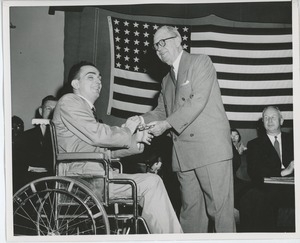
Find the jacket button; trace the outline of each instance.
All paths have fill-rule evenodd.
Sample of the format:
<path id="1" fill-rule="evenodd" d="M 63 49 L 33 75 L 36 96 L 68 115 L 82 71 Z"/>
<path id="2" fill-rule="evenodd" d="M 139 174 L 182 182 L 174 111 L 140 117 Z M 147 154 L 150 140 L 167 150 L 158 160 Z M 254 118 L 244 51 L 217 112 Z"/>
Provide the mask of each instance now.
<path id="1" fill-rule="evenodd" d="M 190 96 L 191 100 L 192 99 L 194 95 L 192 93 Z"/>
<path id="2" fill-rule="evenodd" d="M 186 98 L 182 97 L 182 100 L 185 101 L 185 99 Z"/>
<path id="3" fill-rule="evenodd" d="M 174 137 L 174 141 L 177 141 L 177 139 L 178 138 Z"/>
<path id="4" fill-rule="evenodd" d="M 195 135 L 192 133 L 191 132 L 190 137 L 193 137 Z"/>

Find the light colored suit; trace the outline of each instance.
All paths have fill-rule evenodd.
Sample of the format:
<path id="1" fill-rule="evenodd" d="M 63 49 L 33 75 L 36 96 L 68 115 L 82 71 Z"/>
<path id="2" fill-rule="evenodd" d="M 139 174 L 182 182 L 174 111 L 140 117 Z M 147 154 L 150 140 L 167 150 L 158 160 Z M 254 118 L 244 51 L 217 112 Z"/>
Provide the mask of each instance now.
<path id="1" fill-rule="evenodd" d="M 53 120 L 56 128 L 58 144 L 60 152 L 100 152 L 105 153 L 108 158 L 115 158 L 122 157 L 142 152 L 138 148 L 128 128 L 113 127 L 97 122 L 89 105 L 86 100 L 75 94 L 66 94 L 59 100 L 55 109 Z M 142 214 L 148 225 L 151 233 L 178 233 L 182 232 L 181 227 L 172 206 L 163 183 L 159 176 L 151 174 L 120 174 L 112 172 L 113 178 L 130 178 L 136 181 L 138 188 L 138 196 L 141 196 L 140 204 L 143 208 Z M 88 162 L 76 162 L 64 165 L 60 168 L 60 172 L 64 175 L 75 175 L 88 174 L 97 175 L 103 173 L 103 169 L 100 164 L 93 163 Z M 131 188 L 127 185 L 120 185 L 114 184 L 110 186 L 110 197 L 131 195 Z"/>
<path id="2" fill-rule="evenodd" d="M 162 88 L 158 100 L 158 105 L 154 110 L 143 115 L 143 117 L 146 123 L 157 120 L 167 120 L 172 127 L 171 134 L 173 141 L 172 167 L 177 173 L 181 188 L 183 206 L 182 206 L 180 219 L 184 232 L 206 232 L 208 217 L 215 221 L 215 230 L 218 232 L 230 232 L 235 231 L 233 212 L 233 197 L 232 186 L 233 188 L 231 165 L 232 161 L 232 149 L 229 124 L 222 101 L 215 69 L 209 57 L 205 55 L 192 55 L 183 51 L 178 70 L 177 80 L 173 80 L 170 73 L 165 76 L 162 82 Z"/>

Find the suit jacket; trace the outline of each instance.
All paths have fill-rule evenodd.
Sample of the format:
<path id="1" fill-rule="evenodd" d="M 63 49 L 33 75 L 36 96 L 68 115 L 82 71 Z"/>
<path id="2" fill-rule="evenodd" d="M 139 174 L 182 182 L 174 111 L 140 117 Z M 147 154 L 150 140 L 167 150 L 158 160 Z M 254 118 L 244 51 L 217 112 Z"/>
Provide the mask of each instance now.
<path id="1" fill-rule="evenodd" d="M 100 152 L 105 154 L 107 158 L 115 158 L 122 157 L 142 152 L 142 150 L 138 149 L 136 141 L 133 138 L 129 129 L 125 127 L 110 126 L 96 121 L 90 106 L 83 98 L 75 94 L 65 94 L 58 102 L 54 112 L 53 121 L 56 129 L 59 152 Z M 76 162 L 69 165 L 66 165 L 61 169 L 63 174 L 69 173 L 78 174 L 93 174 L 102 173 L 103 171 L 102 167 L 98 164 L 90 162 Z"/>
<path id="2" fill-rule="evenodd" d="M 183 51 L 179 66 L 177 78 L 177 82 L 174 83 L 170 73 L 165 76 L 163 80 L 157 106 L 154 110 L 143 115 L 145 122 L 157 120 L 167 120 L 172 127 L 171 133 L 173 140 L 173 162 L 172 166 L 174 171 L 185 171 L 189 170 L 220 161 L 227 160 L 232 158 L 232 149 L 229 124 L 222 101 L 215 69 L 209 57 L 205 55 L 193 55 Z"/>
<path id="3" fill-rule="evenodd" d="M 20 147 L 22 151 L 22 159 L 28 170 L 28 166 L 41 167 L 46 168 L 50 172 L 53 168 L 53 156 L 51 140 L 49 128 L 46 129 L 45 135 L 43 135 L 40 126 L 37 126 L 33 128 L 24 132 L 21 138 L 21 142 Z"/>
<path id="4" fill-rule="evenodd" d="M 44 137 L 41 131 L 40 126 L 37 126 L 24 132 L 19 139 L 17 146 L 14 146 L 13 153 L 14 188 L 17 189 L 29 182 L 35 179 L 49 175 L 53 174 L 53 156 L 51 140 L 49 128 L 46 131 Z M 42 167 L 47 169 L 49 171 L 46 173 L 36 173 L 34 175 L 28 171 L 28 166 L 37 167 Z"/>
<path id="5" fill-rule="evenodd" d="M 281 170 L 281 162 L 279 157 L 274 147 L 266 133 L 260 137 L 254 139 L 248 142 L 247 149 L 247 167 L 248 173 L 251 179 L 255 183 L 262 183 L 264 177 L 279 177 Z M 294 161 L 294 153 L 293 136 L 290 134 L 282 132 L 281 134 L 282 148 L 282 163 L 286 168 L 293 159 Z"/>

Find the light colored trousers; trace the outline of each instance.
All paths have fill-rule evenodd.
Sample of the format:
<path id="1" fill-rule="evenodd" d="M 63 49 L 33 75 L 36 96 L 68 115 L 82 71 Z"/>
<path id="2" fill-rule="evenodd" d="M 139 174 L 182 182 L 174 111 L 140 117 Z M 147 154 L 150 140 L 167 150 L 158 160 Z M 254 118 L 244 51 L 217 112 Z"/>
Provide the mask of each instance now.
<path id="1" fill-rule="evenodd" d="M 177 172 L 178 180 L 179 178 L 182 202 L 182 206 L 180 214 L 180 222 L 183 229 L 184 233 L 204 233 L 208 232 L 209 219 L 212 220 L 214 228 L 214 232 L 236 232 L 236 227 L 234 217 L 234 206 L 233 183 L 233 177 L 232 160 L 227 160 L 200 167 L 189 171 L 181 172 Z"/>
<path id="2" fill-rule="evenodd" d="M 169 198 L 163 182 L 159 176 L 155 174 L 147 173 L 141 173 L 137 174 L 114 174 L 114 178 L 122 178 L 133 179 L 137 185 L 138 197 L 141 197 L 140 201 L 140 205 L 143 209 L 142 212 L 142 216 L 146 221 L 148 226 L 151 233 L 182 233 L 182 229 L 178 219 Z M 110 197 L 118 197 L 127 196 L 131 195 L 131 188 L 127 185 L 111 184 L 110 187 Z"/>
<path id="3" fill-rule="evenodd" d="M 183 232 L 180 224 L 169 198 L 162 179 L 158 175 L 149 173 L 127 174 L 121 174 L 115 171 L 110 171 L 110 178 L 118 178 L 133 179 L 137 185 L 137 194 L 140 199 L 139 203 L 142 208 L 142 216 L 145 220 L 151 233 L 181 233 Z M 59 175 L 71 176 L 90 175 L 103 175 L 103 170 L 99 164 L 88 162 L 74 162 L 66 164 L 63 163 L 59 164 Z M 110 184 L 109 193 L 110 198 L 119 197 L 129 197 L 132 193 L 131 187 L 129 185 L 115 184 Z M 103 190 L 103 184 L 94 181 L 90 185 L 97 196 L 101 198 L 101 191 L 99 194 L 99 191 Z"/>

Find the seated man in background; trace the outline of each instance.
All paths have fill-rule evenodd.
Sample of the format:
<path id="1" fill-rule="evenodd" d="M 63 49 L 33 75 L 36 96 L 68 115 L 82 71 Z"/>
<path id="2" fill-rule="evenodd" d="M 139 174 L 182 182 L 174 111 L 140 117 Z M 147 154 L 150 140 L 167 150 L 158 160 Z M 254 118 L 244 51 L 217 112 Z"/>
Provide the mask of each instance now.
<path id="1" fill-rule="evenodd" d="M 288 185 L 271 185 L 264 183 L 264 178 L 269 177 L 280 177 L 293 175 L 294 169 L 294 147 L 292 135 L 281 131 L 281 126 L 284 120 L 279 109 L 273 106 L 268 106 L 263 110 L 262 119 L 266 133 L 259 137 L 248 142 L 247 158 L 248 172 L 252 182 L 253 186 L 240 201 L 240 218 L 242 227 L 245 231 L 258 232 L 274 232 L 278 231 L 276 226 L 279 207 L 294 207 L 295 203 L 294 190 L 294 186 Z"/>
<path id="2" fill-rule="evenodd" d="M 73 93 L 64 95 L 58 102 L 54 115 L 53 121 L 56 128 L 59 152 L 100 152 L 105 154 L 108 159 L 113 158 L 118 158 L 140 153 L 144 150 L 144 143 L 149 145 L 153 136 L 148 130 L 142 131 L 136 130 L 139 123 L 138 117 L 130 119 L 121 127 L 111 126 L 98 122 L 93 114 L 95 108 L 93 104 L 99 96 L 102 87 L 100 71 L 91 63 L 82 62 L 73 66 L 69 75 Z M 146 221 L 151 233 L 180 233 L 182 230 L 176 215 L 170 201 L 164 185 L 160 177 L 154 174 L 119 174 L 112 170 L 111 177 L 116 178 L 124 178 L 133 179 L 137 184 L 138 197 L 141 197 L 140 205 L 143 209 L 142 216 Z M 61 165 L 59 169 L 62 174 L 67 175 L 80 175 L 85 174 L 100 175 L 104 173 L 101 164 L 86 161 L 88 162 L 75 162 Z M 131 188 L 127 185 L 110 184 L 110 197 L 124 197 L 131 195 Z"/>
<path id="3" fill-rule="evenodd" d="M 36 179 L 51 175 L 53 174 L 53 156 L 50 133 L 49 129 L 44 125 L 38 125 L 33 128 L 28 130 L 24 132 L 20 138 L 20 142 L 18 147 L 15 153 L 19 154 L 18 155 L 18 169 L 22 174 L 22 186 Z M 46 119 L 51 119 L 57 102 L 57 100 L 54 96 L 50 95 L 44 98 L 41 105 L 38 110 L 41 118 Z"/>

